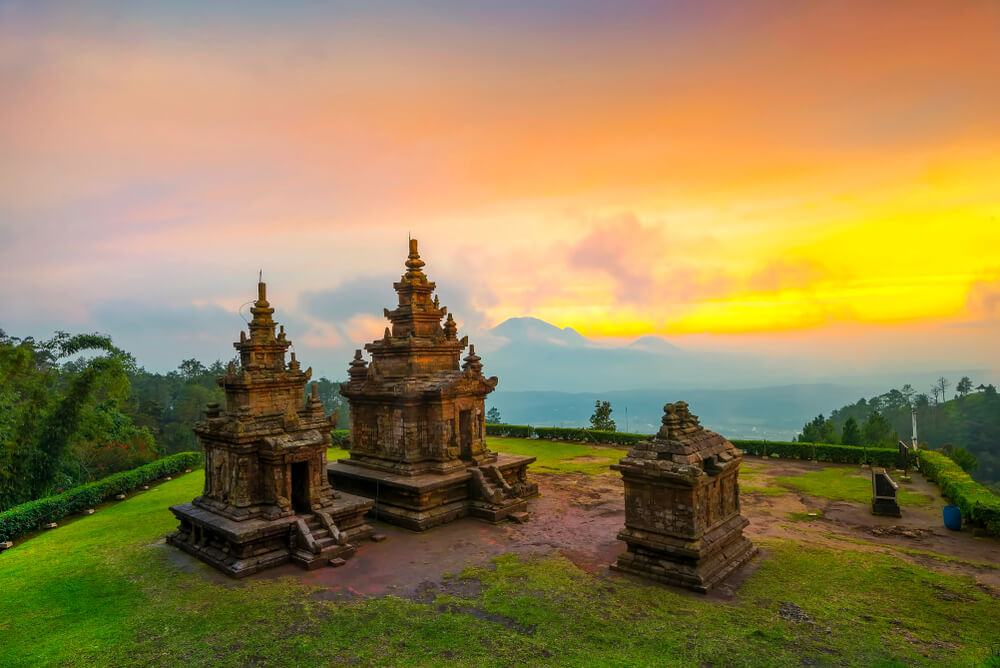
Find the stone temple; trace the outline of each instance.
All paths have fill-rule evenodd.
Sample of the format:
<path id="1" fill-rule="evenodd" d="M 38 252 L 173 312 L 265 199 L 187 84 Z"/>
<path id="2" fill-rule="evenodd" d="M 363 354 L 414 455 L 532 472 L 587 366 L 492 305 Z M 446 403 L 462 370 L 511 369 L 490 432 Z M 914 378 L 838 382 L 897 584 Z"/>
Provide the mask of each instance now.
<path id="1" fill-rule="evenodd" d="M 382 338 L 365 346 L 372 359 L 368 365 L 359 349 L 349 367 L 349 381 L 340 387 L 350 406 L 350 457 L 328 464 L 330 480 L 336 487 L 374 499 L 376 518 L 414 530 L 422 530 L 468 515 L 496 522 L 511 516 L 524 520 L 528 497 L 537 495 L 537 484 L 527 481 L 526 469 L 536 458 L 490 452 L 485 443 L 485 396 L 496 388 L 497 378 L 483 376 L 481 359 L 464 337 L 458 340 L 456 322 L 433 294 L 436 284 L 426 278 L 415 240 L 411 239 L 405 274 L 393 285 L 398 295 L 398 307 L 383 312 L 391 324 Z M 468 345 L 468 355 L 459 360 Z"/>
<path id="2" fill-rule="evenodd" d="M 337 415 L 327 418 L 313 384 L 311 396 L 307 399 L 304 391 L 312 369 L 302 371 L 293 351 L 287 364 L 284 355 L 291 344 L 282 327 L 277 333 L 264 282 L 260 282 L 247 337 L 243 331 L 234 346 L 239 351 L 240 367 L 230 364 L 227 375 L 217 378 L 226 395 L 226 409 L 210 403 L 205 418 L 193 428 L 205 451 L 205 486 L 202 495 L 187 503 L 171 507 L 181 526 L 166 540 L 232 576 L 242 577 L 291 560 L 308 569 L 324 565 L 333 557 L 349 557 L 354 551 L 353 543 L 372 534 L 372 528 L 364 523 L 364 515 L 373 507 L 369 500 L 333 490 L 326 476 L 326 453 Z"/>
<path id="3" fill-rule="evenodd" d="M 738 475 L 743 454 L 721 435 L 703 429 L 684 401 L 665 405 L 661 429 L 652 439 L 637 443 L 613 469 L 621 472 L 624 481 L 626 502 L 625 528 L 619 532 L 618 539 L 627 543 L 627 549 L 611 567 L 617 570 L 706 593 L 755 554 L 756 549 L 741 532 L 749 523 L 740 513 Z"/>

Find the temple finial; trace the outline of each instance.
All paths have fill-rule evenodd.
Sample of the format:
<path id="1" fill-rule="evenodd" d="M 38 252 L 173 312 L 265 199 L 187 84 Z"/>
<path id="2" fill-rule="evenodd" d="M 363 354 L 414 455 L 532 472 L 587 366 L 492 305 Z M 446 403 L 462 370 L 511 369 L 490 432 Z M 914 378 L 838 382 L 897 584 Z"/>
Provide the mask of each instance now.
<path id="1" fill-rule="evenodd" d="M 418 240 L 411 238 L 409 241 L 409 254 L 405 265 L 408 269 L 407 276 L 412 278 L 415 275 L 421 274 L 421 268 L 426 264 L 420 257 L 418 251 Z"/>

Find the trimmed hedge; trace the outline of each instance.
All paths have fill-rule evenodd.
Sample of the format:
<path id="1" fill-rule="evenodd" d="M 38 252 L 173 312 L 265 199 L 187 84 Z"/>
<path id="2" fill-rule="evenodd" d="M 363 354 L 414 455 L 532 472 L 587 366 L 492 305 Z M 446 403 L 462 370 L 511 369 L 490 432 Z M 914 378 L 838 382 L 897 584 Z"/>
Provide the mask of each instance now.
<path id="1" fill-rule="evenodd" d="M 203 460 L 202 454 L 197 452 L 185 452 L 166 457 L 128 471 L 121 472 L 100 480 L 70 489 L 60 494 L 24 503 L 0 513 L 0 541 L 9 541 L 29 533 L 42 525 L 95 506 L 116 495 L 128 492 L 150 482 L 201 464 Z"/>
<path id="2" fill-rule="evenodd" d="M 531 438 L 534 433 L 533 427 L 526 425 L 488 424 L 486 426 L 486 434 L 490 436 L 515 437 L 522 438 Z"/>
<path id="3" fill-rule="evenodd" d="M 1000 498 L 975 481 L 954 462 L 944 454 L 936 451 L 920 450 L 921 470 L 925 476 L 938 484 L 944 496 L 952 500 L 960 509 L 967 522 L 983 527 L 989 535 L 1000 536 Z"/>
<path id="4" fill-rule="evenodd" d="M 866 464 L 894 468 L 898 465 L 899 457 L 898 448 L 876 448 L 820 443 L 800 443 L 734 439 L 730 441 L 747 454 L 762 456 L 777 455 L 782 458 L 826 461 L 838 463 Z M 910 466 L 915 462 L 914 453 L 910 452 Z"/>
<path id="5" fill-rule="evenodd" d="M 535 438 L 566 441 L 587 441 L 605 444 L 629 445 L 650 438 L 650 435 L 566 427 L 534 427 L 527 425 L 488 424 L 486 426 L 486 432 L 488 436 L 493 436 L 527 438 Z"/>
<path id="6" fill-rule="evenodd" d="M 342 447 L 350 444 L 350 434 L 349 430 L 333 430 L 331 433 L 332 446 L 338 447 Z"/>

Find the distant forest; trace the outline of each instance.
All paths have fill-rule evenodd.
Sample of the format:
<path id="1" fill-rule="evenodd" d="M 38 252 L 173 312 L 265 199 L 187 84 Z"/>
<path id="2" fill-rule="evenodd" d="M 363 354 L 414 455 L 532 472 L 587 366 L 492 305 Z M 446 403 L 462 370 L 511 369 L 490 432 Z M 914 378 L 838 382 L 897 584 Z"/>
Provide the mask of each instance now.
<path id="1" fill-rule="evenodd" d="M 917 434 L 921 447 L 945 451 L 977 481 L 1000 492 L 1000 397 L 994 385 L 975 385 L 969 377 L 963 377 L 954 386 L 953 398 L 947 399 L 951 383 L 942 376 L 930 389 L 930 393 L 918 393 L 910 384 L 869 399 L 861 398 L 856 403 L 834 410 L 829 418 L 819 415 L 803 427 L 799 440 L 805 442 L 824 442 L 876 446 L 892 446 L 899 440 L 911 443 L 911 410 L 917 410 Z"/>
<path id="2" fill-rule="evenodd" d="M 61 332 L 47 340 L 10 337 L 0 329 L 0 510 L 140 465 L 172 453 L 201 449 L 191 429 L 209 402 L 225 403 L 224 394 L 215 379 L 226 372 L 227 363 L 217 361 L 207 366 L 194 359 L 182 361 L 176 370 L 165 374 L 151 373 L 137 366 L 132 355 L 114 346 L 109 337 L 96 334 L 74 336 Z M 339 384 L 322 378 L 317 381 L 320 396 L 328 413 L 339 410 L 340 425 L 347 424 L 347 403 L 339 394 Z"/>

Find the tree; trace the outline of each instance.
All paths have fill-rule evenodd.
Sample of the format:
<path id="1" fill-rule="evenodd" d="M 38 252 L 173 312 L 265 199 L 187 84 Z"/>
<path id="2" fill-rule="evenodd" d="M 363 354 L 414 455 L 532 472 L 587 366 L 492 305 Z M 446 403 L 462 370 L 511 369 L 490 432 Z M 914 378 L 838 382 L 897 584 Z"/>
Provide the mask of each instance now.
<path id="1" fill-rule="evenodd" d="M 967 376 L 963 376 L 956 386 L 956 391 L 961 398 L 967 395 L 972 391 L 973 387 L 972 380 Z"/>
<path id="2" fill-rule="evenodd" d="M 494 424 L 502 424 L 502 418 L 499 410 L 494 406 L 487 411 L 486 418 L 487 423 Z"/>
<path id="3" fill-rule="evenodd" d="M 595 410 L 593 414 L 590 418 L 591 427 L 596 430 L 603 431 L 616 431 L 616 423 L 610 417 L 613 410 L 609 401 L 598 401 L 595 401 Z"/>
<path id="4" fill-rule="evenodd" d="M 940 396 L 940 389 L 937 384 L 933 384 L 930 389 L 932 396 L 933 396 L 934 404 L 937 405 L 940 403 L 939 394 Z"/>
<path id="5" fill-rule="evenodd" d="M 940 394 L 941 401 L 943 402 L 947 400 L 946 394 L 947 390 L 950 386 L 950 382 L 948 381 L 942 376 L 936 381 L 935 386 Z"/>
<path id="6" fill-rule="evenodd" d="M 853 417 L 849 417 L 844 425 L 841 440 L 841 444 L 848 445 L 858 446 L 862 445 L 862 438 L 860 429 L 857 422 Z"/>
<path id="7" fill-rule="evenodd" d="M 78 482 L 67 476 L 67 464 L 72 456 L 71 450 L 83 427 L 101 424 L 94 416 L 95 411 L 101 410 L 110 415 L 118 412 L 116 406 L 126 398 L 129 388 L 128 373 L 136 368 L 131 356 L 115 347 L 108 337 L 92 334 L 72 336 L 60 331 L 47 341 L 9 337 L 0 329 L 0 442 L 0 510 L 51 493 L 55 488 Z M 89 350 L 105 354 L 91 359 L 63 360 Z M 104 441 L 108 434 L 95 434 Z"/>
<path id="8" fill-rule="evenodd" d="M 804 426 L 800 436 L 799 441 L 805 443 L 835 443 L 838 441 L 836 432 L 836 428 L 832 420 L 827 420 L 821 413 Z"/>
<path id="9" fill-rule="evenodd" d="M 862 441 L 864 445 L 871 447 L 894 447 L 898 439 L 897 434 L 893 431 L 891 423 L 878 411 L 874 411 L 869 416 L 862 427 Z"/>

